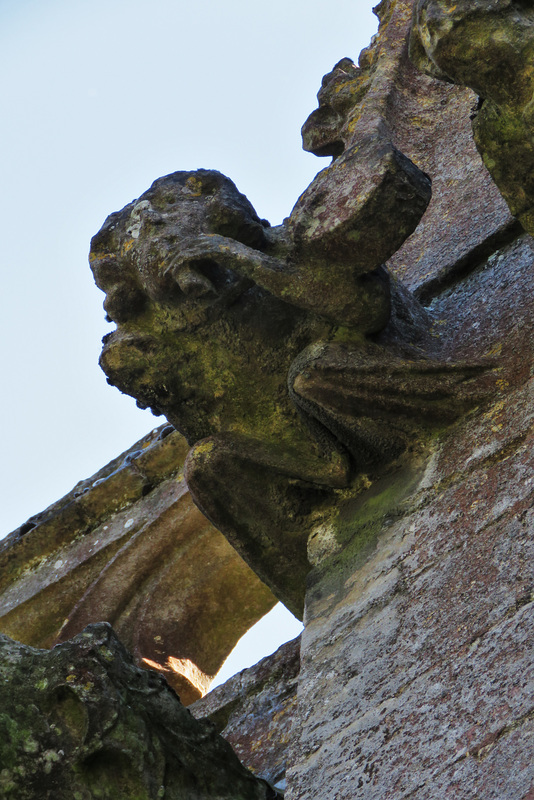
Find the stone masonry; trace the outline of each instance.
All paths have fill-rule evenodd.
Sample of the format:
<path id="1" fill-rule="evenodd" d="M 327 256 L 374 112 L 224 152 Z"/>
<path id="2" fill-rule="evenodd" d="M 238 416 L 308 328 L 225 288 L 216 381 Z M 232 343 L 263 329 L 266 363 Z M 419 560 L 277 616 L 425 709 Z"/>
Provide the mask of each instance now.
<path id="1" fill-rule="evenodd" d="M 395 107 L 402 150 L 433 178 L 433 199 L 418 229 L 388 264 L 424 301 L 433 320 L 433 335 L 441 339 L 454 359 L 485 355 L 500 364 L 493 399 L 429 442 L 426 456 L 386 482 L 375 484 L 360 507 L 352 545 L 314 570 L 309 579 L 295 730 L 287 796 L 293 800 L 337 798 L 432 800 L 445 797 L 457 800 L 530 800 L 534 795 L 534 660 L 532 631 L 534 619 L 533 466 L 533 329 L 534 243 L 513 221 L 473 146 L 469 113 L 476 104 L 475 94 L 416 73 L 406 60 L 404 76 L 397 86 Z M 391 14 L 410 18 L 411 3 L 395 3 Z"/>
<path id="2" fill-rule="evenodd" d="M 121 568 L 119 544 L 125 549 L 124 575 L 144 548 L 116 535 L 106 551 L 90 554 L 85 544 L 104 521 L 90 510 L 102 477 L 134 493 L 121 505 L 111 491 L 107 514 L 122 523 L 153 506 L 153 543 L 166 536 L 159 563 L 165 563 L 179 528 L 162 529 L 156 518 L 158 491 L 185 493 L 183 460 L 193 500 L 236 547 L 248 563 L 250 623 L 261 614 L 254 606 L 254 569 L 277 595 L 305 616 L 300 646 L 294 642 L 193 704 L 193 714 L 226 737 L 247 767 L 295 800 L 534 800 L 534 276 L 531 171 L 534 56 L 534 13 L 528 3 L 511 0 L 382 0 L 377 7 L 380 31 L 355 65 L 345 57 L 324 77 L 316 109 L 302 128 L 305 149 L 334 159 L 303 194 L 283 226 L 271 230 L 228 178 L 212 171 L 176 173 L 156 181 L 139 201 L 110 216 L 93 241 L 92 266 L 117 329 L 106 341 L 101 362 L 111 382 L 167 416 L 185 434 L 166 437 L 181 453 L 150 481 L 142 464 L 157 465 L 162 444 L 147 436 L 136 471 L 110 469 L 90 480 L 94 495 L 81 493 L 15 532 L 4 547 L 2 573 L 5 606 L 9 633 L 40 632 L 43 601 L 54 596 L 70 614 L 48 614 L 41 646 L 51 646 L 101 608 L 83 599 L 101 597 L 136 645 L 159 618 L 144 592 L 114 593 L 105 576 Z M 63 550 L 77 554 L 71 578 L 92 565 L 91 582 L 62 582 L 49 571 Z M 214 656 L 204 635 L 203 663 L 215 663 L 232 638 L 228 634 Z M 229 593 L 222 570 L 210 611 Z M 144 608 L 153 610 L 129 625 L 124 608 Z M 195 629 L 176 614 L 194 649 Z M 145 586 L 158 588 L 157 571 L 147 570 Z M 171 638 L 173 598 L 168 597 L 166 627 Z M 196 630 L 218 630 L 208 613 Z M 200 590 L 187 595 L 192 619 Z M 266 609 L 274 596 L 258 581 Z M 201 513 L 189 503 L 187 513 L 203 526 Z M 252 791 L 277 795 L 263 783 Z M 179 576 L 181 554 L 171 562 Z M 193 578 L 195 561 L 184 559 Z"/>

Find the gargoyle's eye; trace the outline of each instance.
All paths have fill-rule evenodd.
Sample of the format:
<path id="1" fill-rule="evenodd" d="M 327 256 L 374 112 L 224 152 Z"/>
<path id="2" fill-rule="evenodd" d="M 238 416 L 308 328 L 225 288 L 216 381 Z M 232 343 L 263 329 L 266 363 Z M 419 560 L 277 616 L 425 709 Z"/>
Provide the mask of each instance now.
<path id="1" fill-rule="evenodd" d="M 101 290 L 106 291 L 117 283 L 121 273 L 121 267 L 115 254 L 113 253 L 102 253 L 92 252 L 90 260 L 91 266 L 96 284 Z"/>
<path id="2" fill-rule="evenodd" d="M 147 299 L 143 291 L 138 287 L 131 283 L 124 281 L 120 281 L 108 290 L 103 306 L 107 316 L 112 322 L 119 323 L 125 322 L 139 314 L 144 310 Z"/>
<path id="3" fill-rule="evenodd" d="M 177 283 L 182 292 L 187 296 L 195 297 L 196 298 L 216 294 L 216 290 L 212 282 L 205 276 L 193 269 L 186 268 L 178 273 L 175 277 Z"/>

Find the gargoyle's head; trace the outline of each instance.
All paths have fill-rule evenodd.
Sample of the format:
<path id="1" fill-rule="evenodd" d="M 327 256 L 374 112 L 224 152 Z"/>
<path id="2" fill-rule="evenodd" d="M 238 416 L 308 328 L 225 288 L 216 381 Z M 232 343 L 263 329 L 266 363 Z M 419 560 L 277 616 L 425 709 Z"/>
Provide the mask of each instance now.
<path id="1" fill-rule="evenodd" d="M 216 171 L 200 170 L 193 172 L 177 172 L 158 180 L 137 200 L 108 217 L 100 232 L 92 239 L 90 261 L 97 285 L 106 293 L 104 305 L 109 320 L 116 323 L 117 329 L 105 337 L 100 363 L 111 384 L 136 398 L 139 406 L 164 414 L 191 442 L 221 430 L 242 428 L 248 415 L 256 415 L 248 424 L 250 428 L 264 421 L 268 412 L 257 410 L 275 397 L 285 397 L 287 370 L 297 351 L 311 341 L 306 314 L 277 299 L 232 269 L 232 262 L 212 255 L 182 258 L 196 238 L 211 234 L 259 250 L 265 246 L 265 227 L 244 195 L 240 194 L 232 181 Z"/>
<path id="2" fill-rule="evenodd" d="M 101 229 L 91 241 L 90 263 L 97 284 L 106 294 L 104 306 L 110 320 L 121 324 L 145 312 L 153 302 L 173 309 L 182 326 L 198 324 L 203 311 L 215 304 L 220 305 L 245 287 L 245 282 L 230 271 L 213 262 L 202 260 L 181 270 L 173 270 L 173 263 L 191 239 L 200 233 L 224 235 L 255 248 L 261 248 L 264 243 L 264 226 L 245 196 L 239 193 L 232 181 L 217 171 L 199 170 L 195 172 L 177 172 L 156 180 L 147 192 L 120 211 L 109 216 Z"/>

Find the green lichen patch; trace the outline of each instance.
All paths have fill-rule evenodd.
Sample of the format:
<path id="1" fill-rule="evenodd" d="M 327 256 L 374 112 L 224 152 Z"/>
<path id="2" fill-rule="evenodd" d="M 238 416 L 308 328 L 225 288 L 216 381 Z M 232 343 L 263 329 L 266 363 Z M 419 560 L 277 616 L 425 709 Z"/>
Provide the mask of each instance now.
<path id="1" fill-rule="evenodd" d="M 267 800 L 267 787 L 241 766 L 232 750 L 207 723 L 195 721 L 163 679 L 153 673 L 136 667 L 107 624 L 91 625 L 82 635 L 49 651 L 22 646 L 3 636 L 0 641 L 0 788 L 6 800 L 33 800 L 52 797 L 56 800 L 156 800 L 181 800 L 185 797 L 216 798 L 220 800 Z"/>
<path id="2" fill-rule="evenodd" d="M 424 447 L 419 447 L 409 460 L 404 458 L 384 476 L 352 493 L 345 492 L 332 509 L 331 520 L 332 532 L 337 544 L 331 555 L 327 555 L 312 571 L 308 577 L 308 598 L 312 601 L 320 596 L 334 598 L 342 592 L 346 581 L 362 567 L 375 551 L 380 537 L 386 528 L 407 512 L 406 503 L 413 502 L 414 492 L 422 476 L 426 460 Z"/>

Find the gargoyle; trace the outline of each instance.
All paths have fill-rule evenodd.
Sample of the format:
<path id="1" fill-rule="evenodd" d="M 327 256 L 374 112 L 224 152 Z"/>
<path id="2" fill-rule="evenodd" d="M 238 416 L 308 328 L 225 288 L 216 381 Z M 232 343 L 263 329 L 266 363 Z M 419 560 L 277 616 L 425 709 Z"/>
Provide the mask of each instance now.
<path id="1" fill-rule="evenodd" d="M 534 232 L 534 6 L 523 0 L 458 0 L 419 0 L 415 4 L 409 56 L 418 68 L 435 78 L 470 87 L 480 96 L 479 107 L 473 117 L 474 138 L 485 164 L 513 214 L 530 234 Z"/>
<path id="2" fill-rule="evenodd" d="M 323 82 L 319 108 L 304 128 L 305 143 L 317 152 L 336 156 L 331 165 L 317 175 L 282 226 L 270 228 L 228 178 L 215 171 L 178 172 L 160 179 L 136 201 L 109 217 L 91 243 L 91 264 L 97 285 L 106 292 L 105 309 L 118 328 L 105 337 L 101 363 L 109 382 L 168 419 L 191 443 L 185 474 L 195 502 L 285 604 L 299 616 L 302 612 L 305 579 L 309 566 L 305 547 L 311 530 L 333 504 L 337 491 L 358 491 L 357 474 L 390 465 L 423 430 L 451 421 L 480 399 L 480 367 L 442 363 L 423 351 L 425 315 L 407 291 L 390 278 L 383 265 L 415 228 L 430 198 L 430 179 L 393 146 L 373 95 L 372 66 L 357 68 L 345 58 Z M 395 342 L 387 349 L 368 338 L 392 326 Z M 362 98 L 367 98 L 366 113 L 361 116 Z"/>

